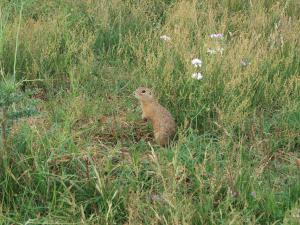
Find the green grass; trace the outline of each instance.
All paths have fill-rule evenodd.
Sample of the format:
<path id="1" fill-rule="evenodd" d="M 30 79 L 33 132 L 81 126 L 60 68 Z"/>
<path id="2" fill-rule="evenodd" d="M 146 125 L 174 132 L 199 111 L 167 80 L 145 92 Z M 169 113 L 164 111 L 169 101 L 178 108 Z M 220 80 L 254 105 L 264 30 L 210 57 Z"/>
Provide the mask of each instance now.
<path id="1" fill-rule="evenodd" d="M 16 121 L 9 131 L 6 164 L 1 164 L 0 177 L 0 224 L 225 224 L 300 224 L 300 214 L 300 3 L 296 0 L 208 1 L 196 1 L 156 0 L 152 1 L 40 0 L 0 1 L 0 65 L 1 79 L 13 77 L 15 61 L 16 81 L 27 80 L 25 90 L 40 89 L 39 116 Z M 160 148 L 154 144 L 151 125 L 141 122 L 141 110 L 132 92 L 139 86 L 147 86 L 154 89 L 158 100 L 172 112 L 178 126 L 178 140 L 169 148 Z M 195 70 L 191 64 L 192 58 L 200 58 L 203 62 L 201 69 L 204 78 L 198 81 L 190 77 Z M 225 48 L 223 55 L 209 55 L 206 48 Z M 213 40 L 208 36 L 213 33 L 224 33 L 223 40 Z M 159 37 L 165 34 L 171 37 L 171 42 L 164 42 Z M 242 68 L 240 61 L 248 59 L 251 64 Z"/>

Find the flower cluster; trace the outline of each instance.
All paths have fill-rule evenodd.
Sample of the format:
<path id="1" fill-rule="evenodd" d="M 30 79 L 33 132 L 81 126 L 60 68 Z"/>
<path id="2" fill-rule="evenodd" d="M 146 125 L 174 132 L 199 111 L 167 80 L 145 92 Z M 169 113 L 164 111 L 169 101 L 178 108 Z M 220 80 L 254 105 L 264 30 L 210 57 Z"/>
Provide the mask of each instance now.
<path id="1" fill-rule="evenodd" d="M 241 66 L 244 67 L 245 67 L 251 64 L 251 61 L 250 63 L 248 59 L 242 59 L 240 62 Z"/>
<path id="2" fill-rule="evenodd" d="M 192 74 L 192 78 L 199 80 L 203 79 L 203 75 L 199 72 L 194 73 Z"/>
<path id="3" fill-rule="evenodd" d="M 171 38 L 170 37 L 166 35 L 162 35 L 161 37 L 160 35 L 160 39 L 164 41 L 171 41 Z"/>
<path id="4" fill-rule="evenodd" d="M 198 80 L 202 80 L 203 78 L 203 76 L 200 70 L 200 69 L 202 66 L 202 60 L 198 58 L 194 58 L 191 62 L 192 64 L 196 69 L 196 70 L 192 75 L 191 77 L 194 79 Z M 220 47 L 214 49 L 213 48 L 209 48 L 207 49 L 207 53 L 212 55 L 215 54 L 219 53 L 222 55 L 224 51 L 224 48 Z M 213 39 L 222 39 L 224 38 L 224 34 L 220 33 L 215 33 L 217 34 L 210 34 L 209 37 Z M 167 42 L 171 41 L 171 37 L 170 37 L 166 35 L 162 35 L 161 37 L 160 35 L 160 39 L 166 42 Z M 249 63 L 245 61 L 241 61 L 241 65 L 244 66 L 248 65 Z"/>
<path id="5" fill-rule="evenodd" d="M 212 38 L 216 38 L 217 40 L 217 38 L 221 39 L 225 36 L 223 34 L 219 33 L 217 34 L 211 34 L 210 37 Z"/>
<path id="6" fill-rule="evenodd" d="M 207 49 L 207 53 L 212 55 L 215 54 L 220 53 L 222 55 L 224 51 L 224 48 L 220 47 L 219 47 L 215 49 L 211 48 L 209 48 Z M 210 38 L 215 39 L 222 39 L 224 38 L 224 34 L 220 33 L 216 33 L 218 34 L 210 34 L 210 36 L 209 34 Z"/>
<path id="7" fill-rule="evenodd" d="M 196 58 L 192 60 L 192 65 L 197 68 L 197 67 L 201 67 L 202 65 L 202 61 L 200 59 Z"/>
<path id="8" fill-rule="evenodd" d="M 197 70 L 196 72 L 192 74 L 192 78 L 195 79 L 199 80 L 203 79 L 203 76 L 199 70 L 201 68 L 202 64 L 202 60 L 198 59 L 199 58 L 195 58 L 192 60 L 192 64 L 196 69 L 197 67 L 198 72 Z"/>
<path id="9" fill-rule="evenodd" d="M 207 49 L 207 53 L 211 54 L 215 54 L 219 52 L 219 54 L 220 52 L 222 56 L 224 49 L 224 48 L 219 47 L 215 49 L 209 48 Z"/>

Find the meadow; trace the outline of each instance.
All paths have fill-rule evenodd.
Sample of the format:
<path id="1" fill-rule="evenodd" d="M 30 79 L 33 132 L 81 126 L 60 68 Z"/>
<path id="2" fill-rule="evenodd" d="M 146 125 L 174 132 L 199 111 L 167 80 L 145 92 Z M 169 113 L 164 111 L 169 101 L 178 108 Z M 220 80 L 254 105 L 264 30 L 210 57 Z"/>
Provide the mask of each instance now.
<path id="1" fill-rule="evenodd" d="M 175 0 L 0 0 L 0 97 L 2 134 L 0 173 L 0 224 L 191 224 L 300 224 L 300 0 L 191 0 L 187 1 Z M 141 110 L 133 92 L 138 86 L 145 86 L 153 89 L 159 102 L 171 111 L 177 123 L 177 139 L 168 149 L 155 145 L 151 124 L 141 121 Z M 192 62 L 196 57 L 202 61 L 202 67 L 194 68 Z M 19 108 L 34 109 L 36 113 L 20 113 Z M 191 75 L 199 71 L 202 76 Z"/>

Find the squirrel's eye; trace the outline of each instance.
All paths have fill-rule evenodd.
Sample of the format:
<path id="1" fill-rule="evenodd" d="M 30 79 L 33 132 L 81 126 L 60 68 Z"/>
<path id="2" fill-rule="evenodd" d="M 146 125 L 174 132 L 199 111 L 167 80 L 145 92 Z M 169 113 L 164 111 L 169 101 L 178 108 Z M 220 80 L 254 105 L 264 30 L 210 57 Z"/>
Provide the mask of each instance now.
<path id="1" fill-rule="evenodd" d="M 144 91 L 143 89 L 142 93 L 146 93 L 145 89 Z"/>

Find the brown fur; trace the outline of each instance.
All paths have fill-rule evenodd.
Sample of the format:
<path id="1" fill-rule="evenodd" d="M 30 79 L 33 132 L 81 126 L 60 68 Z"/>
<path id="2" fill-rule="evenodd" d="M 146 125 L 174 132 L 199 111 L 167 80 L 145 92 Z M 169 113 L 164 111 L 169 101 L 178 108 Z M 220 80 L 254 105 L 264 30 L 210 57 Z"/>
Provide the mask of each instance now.
<path id="1" fill-rule="evenodd" d="M 175 134 L 176 130 L 176 125 L 174 119 L 169 111 L 158 103 L 158 102 L 154 97 L 152 90 L 144 87 L 140 87 L 135 91 L 135 95 L 139 100 L 141 104 L 142 112 L 142 118 L 145 119 L 150 120 L 153 126 L 154 132 L 154 136 L 156 141 L 159 145 L 164 146 L 168 145 L 173 138 Z"/>

